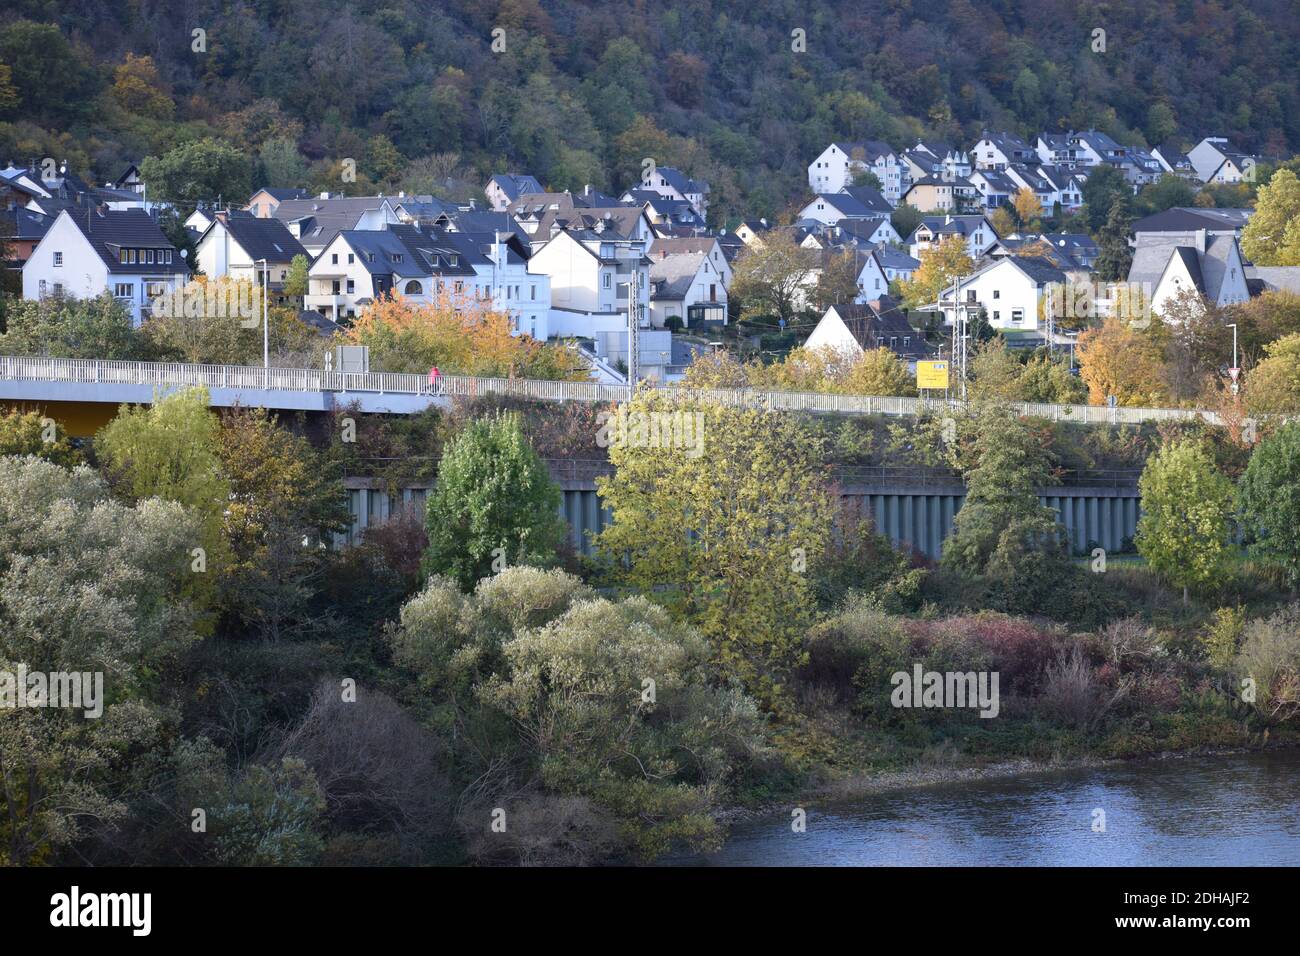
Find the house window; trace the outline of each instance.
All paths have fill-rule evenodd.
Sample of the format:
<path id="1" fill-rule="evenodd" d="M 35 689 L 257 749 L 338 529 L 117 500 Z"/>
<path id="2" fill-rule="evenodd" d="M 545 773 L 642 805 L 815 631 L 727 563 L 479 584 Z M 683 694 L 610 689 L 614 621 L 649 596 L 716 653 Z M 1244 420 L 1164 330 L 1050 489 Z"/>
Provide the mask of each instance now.
<path id="1" fill-rule="evenodd" d="M 128 264 L 136 264 L 137 260 L 136 255 L 136 250 L 132 249 L 128 251 Z"/>
<path id="2" fill-rule="evenodd" d="M 536 285 L 531 285 L 530 288 L 530 296 L 531 300 L 536 300 Z"/>
<path id="3" fill-rule="evenodd" d="M 995 300 L 1000 298 L 1000 290 L 994 289 L 992 296 Z"/>
<path id="4" fill-rule="evenodd" d="M 349 295 L 355 292 L 355 281 L 349 278 L 346 282 L 346 290 Z"/>
<path id="5" fill-rule="evenodd" d="M 995 310 L 992 314 L 993 314 L 993 321 L 1000 321 L 1000 311 Z"/>
<path id="6" fill-rule="evenodd" d="M 611 288 L 611 276 L 608 272 L 603 275 L 603 287 L 607 289 Z"/>
<path id="7" fill-rule="evenodd" d="M 120 263 L 125 265 L 128 261 L 128 250 L 124 249 L 120 249 Z"/>
<path id="8" fill-rule="evenodd" d="M 1024 309 L 1013 309 L 1011 315 L 1011 321 L 1016 322 L 1023 321 L 1024 317 Z"/>
<path id="9" fill-rule="evenodd" d="M 59 282 L 54 282 L 52 288 L 53 288 L 53 292 L 56 296 L 63 294 L 63 284 Z"/>
<path id="10" fill-rule="evenodd" d="M 403 255 L 399 253 L 393 253 L 392 256 L 392 261 L 395 263 L 403 263 Z"/>
<path id="11" fill-rule="evenodd" d="M 155 250 L 150 249 L 146 251 L 147 259 L 147 264 L 155 264 Z"/>
<path id="12" fill-rule="evenodd" d="M 172 264 L 173 261 L 172 256 L 172 250 L 169 249 L 164 251 L 165 253 L 165 260 L 166 264 Z"/>
<path id="13" fill-rule="evenodd" d="M 331 257 L 331 264 L 338 264 L 338 254 L 334 253 Z M 349 254 L 349 261 L 351 262 L 352 258 L 351 254 Z"/>
<path id="14" fill-rule="evenodd" d="M 355 255 L 352 253 L 347 253 L 347 260 L 348 264 L 355 264 Z M 334 262 L 337 263 L 337 255 L 334 255 Z"/>
<path id="15" fill-rule="evenodd" d="M 53 263 L 54 267 L 61 267 L 63 264 L 63 254 L 60 250 L 53 253 Z"/>
<path id="16" fill-rule="evenodd" d="M 366 252 L 366 258 L 367 262 L 372 263 L 375 261 L 375 256 L 373 252 Z"/>
<path id="17" fill-rule="evenodd" d="M 117 283 L 115 286 L 114 295 L 118 298 L 132 298 L 133 292 L 133 288 L 131 284 L 127 283 Z"/>

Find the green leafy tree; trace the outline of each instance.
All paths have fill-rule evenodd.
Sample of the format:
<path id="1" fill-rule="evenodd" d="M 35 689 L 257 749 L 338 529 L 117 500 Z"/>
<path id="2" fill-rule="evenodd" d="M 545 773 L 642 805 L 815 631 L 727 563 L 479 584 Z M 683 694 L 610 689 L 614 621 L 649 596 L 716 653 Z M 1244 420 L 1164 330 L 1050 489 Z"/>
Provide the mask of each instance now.
<path id="1" fill-rule="evenodd" d="M 1239 510 L 1249 549 L 1254 554 L 1283 565 L 1293 589 L 1300 583 L 1300 424 L 1290 421 L 1259 443 L 1254 449 L 1239 487 Z"/>
<path id="2" fill-rule="evenodd" d="M 1265 345 L 1266 357 L 1245 375 L 1244 398 L 1248 410 L 1254 415 L 1288 415 L 1300 412 L 1300 333 L 1291 333 Z"/>
<path id="3" fill-rule="evenodd" d="M 6 305 L 6 329 L 0 336 L 0 353 L 11 355 L 29 355 L 81 359 L 109 359 L 128 360 L 142 358 L 143 344 L 129 313 L 111 294 L 105 293 L 95 298 L 83 299 L 61 296 L 48 296 L 42 299 L 9 301 Z"/>
<path id="4" fill-rule="evenodd" d="M 309 287 L 309 279 L 308 272 L 310 265 L 309 259 L 302 255 L 293 256 L 283 288 L 284 294 L 293 297 L 305 296 Z"/>
<path id="5" fill-rule="evenodd" d="M 221 474 L 229 492 L 222 515 L 225 559 L 219 573 L 223 609 L 248 624 L 264 639 L 274 640 L 319 626 L 319 615 L 310 614 L 310 603 L 326 570 L 325 554 L 319 546 L 347 528 L 347 517 L 338 485 L 324 469 L 319 456 L 306 440 L 292 433 L 263 409 L 236 409 L 224 416 L 216 442 Z"/>
<path id="6" fill-rule="evenodd" d="M 1119 195 L 1113 202 L 1104 226 L 1097 235 L 1099 254 L 1094 266 L 1094 277 L 1101 282 L 1126 281 L 1132 262 L 1132 250 L 1128 244 L 1133 220 L 1127 196 Z"/>
<path id="7" fill-rule="evenodd" d="M 91 59 L 83 49 L 75 48 L 56 25 L 17 19 L 0 28 L 0 60 L 9 66 L 13 85 L 29 118 L 64 122 L 84 116 L 91 108 L 97 83 Z"/>
<path id="8" fill-rule="evenodd" d="M 1276 266 L 1300 265 L 1300 180 L 1290 169 L 1279 169 L 1257 192 L 1254 212 L 1243 230 L 1241 240 L 1242 250 L 1255 265 Z"/>
<path id="9" fill-rule="evenodd" d="M 95 450 L 110 477 L 124 494 L 136 501 L 154 497 L 184 505 L 198 515 L 204 529 L 203 544 L 211 562 L 219 545 L 222 517 L 229 499 L 229 486 L 222 473 L 218 449 L 220 423 L 210 410 L 208 390 L 198 387 L 158 397 L 150 406 L 122 406 L 117 415 L 95 438 Z"/>
<path id="10" fill-rule="evenodd" d="M 1131 196 L 1132 191 L 1123 173 L 1115 167 L 1105 164 L 1101 164 L 1091 170 L 1083 188 L 1083 196 L 1085 205 L 1084 216 L 1089 231 L 1095 234 L 1100 231 L 1106 222 L 1117 198 Z"/>
<path id="11" fill-rule="evenodd" d="M 1182 588 L 1184 604 L 1188 599 L 1189 588 L 1207 586 L 1220 571 L 1230 552 L 1229 535 L 1234 502 L 1234 491 L 1230 480 L 1220 472 L 1210 454 L 1195 440 L 1182 440 L 1166 444 L 1148 460 L 1139 483 L 1143 513 L 1138 524 L 1135 543 L 1139 552 L 1153 569 L 1167 581 Z"/>
<path id="12" fill-rule="evenodd" d="M 149 156 L 140 162 L 140 174 L 150 187 L 150 198 L 176 202 L 214 201 L 219 197 L 228 202 L 242 202 L 252 193 L 253 163 L 246 153 L 220 140 L 205 138 L 178 145 L 161 156 Z"/>
<path id="13" fill-rule="evenodd" d="M 741 679 L 752 692 L 771 705 L 779 699 L 784 678 L 802 659 L 801 640 L 811 612 L 810 574 L 829 532 L 834 507 L 823 481 L 821 442 L 791 416 L 778 416 L 754 410 L 691 404 L 643 390 L 627 405 L 626 429 L 610 420 L 610 458 L 618 468 L 613 477 L 598 479 L 598 492 L 614 518 L 597 539 L 602 552 L 610 558 L 618 578 L 644 591 L 665 585 L 676 609 L 710 639 L 725 671 Z M 651 425 L 674 427 L 679 438 L 665 448 L 662 427 L 651 441 Z"/>
<path id="14" fill-rule="evenodd" d="M 1038 502 L 1038 489 L 1052 483 L 1051 461 L 1039 435 L 1005 407 L 991 406 L 978 415 L 973 464 L 965 476 L 966 499 L 955 517 L 952 534 L 944 544 L 942 565 L 974 575 L 984 574 L 997 555 L 1021 547 L 1046 551 L 1054 542 L 1056 523 L 1053 513 Z"/>
<path id="15" fill-rule="evenodd" d="M 448 445 L 440 461 L 437 482 L 428 499 L 426 524 L 430 543 L 423 563 L 426 575 L 449 575 L 467 589 L 507 564 L 552 564 L 567 528 L 558 514 L 562 492 L 525 436 L 519 416 L 502 412 L 493 417 L 474 420 Z"/>

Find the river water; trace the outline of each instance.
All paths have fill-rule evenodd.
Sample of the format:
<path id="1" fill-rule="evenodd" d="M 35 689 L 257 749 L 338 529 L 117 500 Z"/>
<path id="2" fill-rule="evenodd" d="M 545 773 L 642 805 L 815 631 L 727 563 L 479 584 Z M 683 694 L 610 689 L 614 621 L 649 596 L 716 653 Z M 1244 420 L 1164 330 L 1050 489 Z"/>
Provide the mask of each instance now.
<path id="1" fill-rule="evenodd" d="M 1300 865 L 1300 751 L 1142 760 L 1100 768 L 1061 771 L 1000 780 L 925 787 L 868 796 L 846 803 L 806 807 L 806 832 L 793 832 L 790 812 L 734 825 L 726 846 L 716 854 L 675 858 L 664 862 L 679 865 L 766 866 L 986 866 L 990 865 L 1091 866 L 1261 866 Z"/>

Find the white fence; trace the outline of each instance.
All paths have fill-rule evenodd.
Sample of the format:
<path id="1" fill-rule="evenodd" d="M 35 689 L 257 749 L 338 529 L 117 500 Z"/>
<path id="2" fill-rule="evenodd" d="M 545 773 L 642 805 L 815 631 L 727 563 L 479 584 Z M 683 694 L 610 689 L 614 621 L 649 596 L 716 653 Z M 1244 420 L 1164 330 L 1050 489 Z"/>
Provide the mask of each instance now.
<path id="1" fill-rule="evenodd" d="M 341 399 L 348 393 L 428 395 L 430 388 L 427 375 L 389 372 L 351 373 L 313 369 L 67 359 L 21 356 L 0 356 L 0 380 L 170 387 L 202 385 L 210 389 L 271 390 L 338 393 Z M 659 385 L 663 391 L 720 404 L 769 408 L 773 410 L 896 416 L 914 415 L 925 409 L 962 406 L 962 402 L 887 396 L 866 396 L 743 389 L 686 389 L 678 385 Z M 438 381 L 437 394 L 454 397 L 502 395 L 535 400 L 611 403 L 627 399 L 628 387 L 585 382 L 470 377 L 442 375 Z M 1089 424 L 1135 424 L 1148 421 L 1203 418 L 1217 424 L 1218 414 L 1200 409 L 1134 408 L 1026 403 L 1012 403 L 1022 415 Z"/>

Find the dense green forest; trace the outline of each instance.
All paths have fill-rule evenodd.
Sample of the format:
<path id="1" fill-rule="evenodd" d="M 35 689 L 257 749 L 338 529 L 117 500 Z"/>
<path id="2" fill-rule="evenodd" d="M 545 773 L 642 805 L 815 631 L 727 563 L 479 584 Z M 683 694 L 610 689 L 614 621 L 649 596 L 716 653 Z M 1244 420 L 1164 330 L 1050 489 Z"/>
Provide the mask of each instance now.
<path id="1" fill-rule="evenodd" d="M 0 161 L 56 156 L 104 181 L 130 162 L 210 138 L 234 147 L 235 156 L 216 154 L 190 191 L 298 185 L 339 190 L 406 189 L 460 198 L 478 191 L 489 172 L 527 170 L 552 187 L 624 187 L 648 155 L 710 181 L 715 215 L 722 221 L 777 211 L 806 188 L 806 164 L 833 138 L 881 138 L 901 147 L 924 135 L 969 145 L 985 125 L 1030 135 L 1044 128 L 1097 128 L 1139 146 L 1224 134 L 1249 151 L 1287 157 L 1300 147 L 1300 97 L 1289 75 L 1300 49 L 1300 28 L 1289 3 L 1165 0 L 1135 4 L 1054 0 L 852 0 L 724 2 L 669 0 L 614 5 L 563 0 L 456 0 L 435 4 L 393 0 L 270 0 L 260 3 L 12 0 L 0 13 Z M 340 180 L 342 161 L 351 158 L 359 168 L 355 183 Z M 792 52 L 795 30 L 804 30 L 807 52 Z"/>

